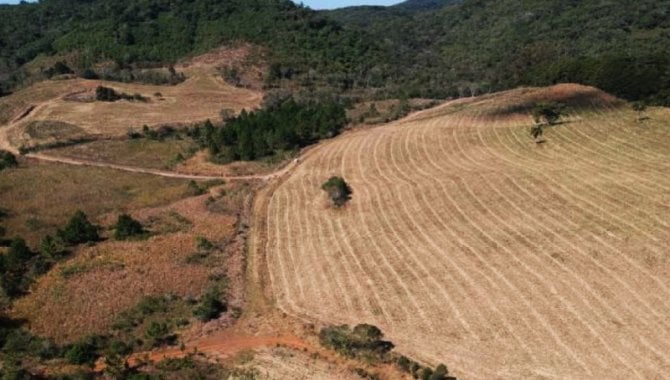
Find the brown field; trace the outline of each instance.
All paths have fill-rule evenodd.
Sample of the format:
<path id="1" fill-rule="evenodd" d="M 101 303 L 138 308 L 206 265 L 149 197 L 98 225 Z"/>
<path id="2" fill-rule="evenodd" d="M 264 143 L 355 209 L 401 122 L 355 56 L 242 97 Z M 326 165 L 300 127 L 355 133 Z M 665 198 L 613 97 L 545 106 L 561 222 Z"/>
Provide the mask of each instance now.
<path id="1" fill-rule="evenodd" d="M 467 379 L 521 378 L 664 378 L 670 369 L 670 175 L 670 120 L 665 110 L 649 110 L 650 120 L 640 124 L 635 113 L 620 102 L 593 89 L 574 85 L 564 85 L 547 89 L 525 89 L 452 102 L 387 125 L 343 135 L 312 150 L 284 183 L 273 193 L 267 209 L 266 251 L 271 282 L 277 306 L 289 314 L 324 323 L 372 323 L 379 326 L 402 352 L 433 364 L 444 361 L 456 377 Z M 545 130 L 546 144 L 535 144 L 529 134 L 531 119 L 525 112 L 536 100 L 549 98 L 565 101 L 574 107 L 563 123 Z M 342 175 L 354 189 L 352 202 L 342 210 L 329 209 L 321 185 L 330 175 Z"/>
<path id="2" fill-rule="evenodd" d="M 118 315 L 134 306 L 145 296 L 171 294 L 195 299 L 207 289 L 212 275 L 220 273 L 231 279 L 228 283 L 229 293 L 228 301 L 230 306 L 240 306 L 241 299 L 239 278 L 241 270 L 241 262 L 235 253 L 238 248 L 232 240 L 235 235 L 237 218 L 234 214 L 208 211 L 205 204 L 209 195 L 185 199 L 166 206 L 135 211 L 133 215 L 141 220 L 154 235 L 147 240 L 121 242 L 110 240 L 88 247 L 79 247 L 69 259 L 60 263 L 47 274 L 39 278 L 30 294 L 15 302 L 12 317 L 27 320 L 31 333 L 55 339 L 58 343 L 75 341 L 87 335 L 107 333 Z M 196 252 L 196 237 L 203 237 L 225 249 L 224 256 L 217 254 L 200 263 L 188 263 L 187 259 Z M 197 336 L 229 323 L 229 316 L 205 325 L 197 323 L 190 327 L 190 331 L 182 332 L 182 336 Z M 116 214 L 111 214 L 102 219 L 102 224 L 109 227 L 115 220 Z M 185 317 L 193 317 L 188 311 Z"/>
<path id="3" fill-rule="evenodd" d="M 53 234 L 57 228 L 62 227 L 77 209 L 81 209 L 94 219 L 106 213 L 118 213 L 135 209 L 164 205 L 188 196 L 188 184 L 187 180 L 124 172 L 110 169 L 47 163 L 22 160 L 18 168 L 0 172 L 0 207 L 9 210 L 9 216 L 1 222 L 7 229 L 7 236 L 22 236 L 35 246 L 45 234 Z"/>
<path id="4" fill-rule="evenodd" d="M 183 72 L 188 77 L 186 81 L 175 86 L 160 86 L 78 79 L 58 80 L 41 82 L 0 100 L 0 124 L 5 124 L 0 129 L 0 143 L 8 141 L 13 147 L 41 145 L 64 140 L 95 136 L 122 136 L 132 129 L 139 130 L 144 125 L 153 126 L 165 124 L 175 125 L 203 121 L 207 119 L 218 120 L 220 111 L 225 107 L 237 111 L 254 108 L 260 104 L 262 93 L 256 90 L 235 87 L 226 83 L 217 72 L 217 67 L 238 61 L 248 54 L 248 46 L 234 49 L 217 51 L 194 59 L 176 67 L 177 71 Z M 100 85 L 113 88 L 118 91 L 132 95 L 138 93 L 150 100 L 146 102 L 97 102 L 93 101 L 95 88 Z M 35 122 L 65 125 L 59 132 L 41 133 Z"/>
<path id="5" fill-rule="evenodd" d="M 90 161 L 110 163 L 118 165 L 139 166 L 152 169 L 172 169 L 177 163 L 174 158 L 179 154 L 187 158 L 188 150 L 197 148 L 196 144 L 190 139 L 176 139 L 172 138 L 160 141 L 143 138 L 141 139 L 101 140 L 59 148 L 51 149 L 43 153 L 55 156 Z"/>

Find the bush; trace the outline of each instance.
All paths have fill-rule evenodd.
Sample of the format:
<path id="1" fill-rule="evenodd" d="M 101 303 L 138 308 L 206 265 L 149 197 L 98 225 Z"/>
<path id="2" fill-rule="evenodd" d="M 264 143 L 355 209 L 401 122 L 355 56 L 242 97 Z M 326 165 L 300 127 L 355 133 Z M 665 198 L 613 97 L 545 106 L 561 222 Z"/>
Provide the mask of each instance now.
<path id="1" fill-rule="evenodd" d="M 96 100 L 99 101 L 110 102 L 114 102 L 119 100 L 138 101 L 144 102 L 148 100 L 147 98 L 137 93 L 133 95 L 129 95 L 124 93 L 120 93 L 111 88 L 101 86 L 96 87 Z"/>
<path id="2" fill-rule="evenodd" d="M 66 245 L 75 245 L 85 243 L 98 241 L 100 238 L 98 233 L 99 227 L 91 223 L 88 219 L 85 213 L 81 211 L 77 211 L 63 230 L 58 230 L 57 235 Z"/>
<path id="3" fill-rule="evenodd" d="M 543 122 L 543 121 L 550 125 L 555 124 L 561 117 L 561 112 L 563 107 L 561 104 L 553 102 L 541 102 L 536 105 L 533 110 L 533 117 L 536 123 L 539 124 Z"/>
<path id="4" fill-rule="evenodd" d="M 17 167 L 18 163 L 15 156 L 10 152 L 2 150 L 0 150 L 0 171 L 10 168 Z"/>
<path id="5" fill-rule="evenodd" d="M 213 287 L 202 296 L 200 301 L 194 310 L 194 314 L 199 320 L 204 322 L 218 318 L 221 314 L 227 310 L 227 305 L 220 300 L 220 292 L 217 287 Z"/>
<path id="6" fill-rule="evenodd" d="M 364 324 L 359 324 L 352 330 L 348 325 L 334 326 L 323 328 L 320 332 L 319 336 L 321 343 L 325 346 L 333 349 L 345 356 L 350 357 L 364 357 L 369 359 L 382 360 L 394 347 L 393 343 L 383 340 L 383 333 L 375 326 Z"/>
<path id="7" fill-rule="evenodd" d="M 79 365 L 86 364 L 92 364 L 97 357 L 96 349 L 96 345 L 89 340 L 85 340 L 74 344 L 65 352 L 65 359 L 71 364 Z"/>
<path id="8" fill-rule="evenodd" d="M 119 215 L 117 222 L 114 227 L 115 228 L 114 237 L 117 240 L 125 240 L 129 238 L 139 236 L 145 233 L 145 231 L 141 223 L 133 218 L 127 214 Z"/>
<path id="9" fill-rule="evenodd" d="M 327 192 L 333 205 L 337 207 L 341 207 L 345 205 L 347 201 L 349 201 L 351 197 L 352 191 L 350 187 L 343 178 L 334 176 L 322 185 L 322 189 Z"/>

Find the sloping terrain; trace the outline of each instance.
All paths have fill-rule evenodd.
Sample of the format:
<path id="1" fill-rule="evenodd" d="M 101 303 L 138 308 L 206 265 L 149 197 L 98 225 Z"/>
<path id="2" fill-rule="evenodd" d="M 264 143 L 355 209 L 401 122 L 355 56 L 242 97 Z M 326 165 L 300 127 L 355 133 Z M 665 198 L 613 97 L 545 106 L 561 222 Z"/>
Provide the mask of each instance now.
<path id="1" fill-rule="evenodd" d="M 0 140 L 15 149 L 21 146 L 30 146 L 86 137 L 124 136 L 131 130 L 139 131 L 144 125 L 155 126 L 166 124 L 175 125 L 197 122 L 207 119 L 218 120 L 222 109 L 227 108 L 236 111 L 258 107 L 262 98 L 262 92 L 236 87 L 226 83 L 217 68 L 234 62 L 249 52 L 244 48 L 224 50 L 198 57 L 175 68 L 187 76 L 186 82 L 173 86 L 161 86 L 76 79 L 41 82 L 9 96 L 0 98 L 0 109 L 6 109 L 9 116 L 7 125 L 0 127 Z M 101 85 L 129 95 L 139 94 L 149 100 L 134 102 L 124 100 L 113 102 L 95 101 L 95 89 Z"/>
<path id="2" fill-rule="evenodd" d="M 326 323 L 371 323 L 381 327 L 401 351 L 432 363 L 445 362 L 456 376 L 469 379 L 514 378 L 663 378 L 670 367 L 670 264 L 666 242 L 670 241 L 670 134 L 667 111 L 649 110 L 650 119 L 642 122 L 625 104 L 594 89 L 575 85 L 563 85 L 545 89 L 526 89 L 452 102 L 389 125 L 346 134 L 311 151 L 286 181 L 273 193 L 267 211 L 267 256 L 272 286 L 278 307 L 290 314 Z M 548 99 L 566 102 L 570 111 L 561 124 L 546 129 L 544 144 L 536 144 L 528 133 L 533 120 L 527 113 L 535 102 Z M 332 175 L 342 175 L 353 188 L 353 199 L 340 211 L 329 207 L 321 185 Z"/>

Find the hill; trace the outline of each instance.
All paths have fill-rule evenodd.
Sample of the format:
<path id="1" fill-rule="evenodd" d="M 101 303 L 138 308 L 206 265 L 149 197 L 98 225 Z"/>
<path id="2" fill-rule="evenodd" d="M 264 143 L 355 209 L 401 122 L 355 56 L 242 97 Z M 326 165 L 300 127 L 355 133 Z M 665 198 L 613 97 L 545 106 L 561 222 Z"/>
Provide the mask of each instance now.
<path id="1" fill-rule="evenodd" d="M 649 111 L 649 118 L 641 126 L 638 115 L 622 102 L 593 88 L 570 84 L 544 88 L 525 88 L 450 102 L 391 124 L 343 135 L 310 151 L 296 170 L 273 193 L 267 209 L 267 227 L 257 233 L 267 233 L 267 253 L 271 282 L 278 306 L 289 314 L 333 324 L 364 320 L 381 327 L 402 352 L 431 363 L 445 362 L 458 378 L 477 379 L 662 377 L 670 360 L 667 355 L 670 270 L 665 244 L 670 238 L 667 201 L 670 147 L 667 143 L 668 112 L 661 108 Z M 537 144 L 529 134 L 532 104 L 552 100 L 568 105 L 562 123 L 545 128 L 545 144 Z M 321 186 L 331 176 L 342 176 L 354 191 L 347 206 L 334 210 Z"/>
<path id="2" fill-rule="evenodd" d="M 102 0 L 83 1 L 75 0 L 45 0 L 38 3 L 25 3 L 13 6 L 0 6 L 0 17 L 4 21 L 0 27 L 0 79 L 4 79 L 6 90 L 25 82 L 29 72 L 20 69 L 39 56 L 74 54 L 68 61 L 75 71 L 81 71 L 101 61 L 112 60 L 122 67 L 174 63 L 184 57 L 205 52 L 222 44 L 244 41 L 268 48 L 272 65 L 267 82 L 310 75 L 309 80 L 344 87 L 352 85 L 350 74 L 366 66 L 373 56 L 380 53 L 373 40 L 367 40 L 365 34 L 344 30 L 336 23 L 289 0 L 229 0 L 225 1 L 205 0 L 148 0 L 144 1 L 124 0 L 110 2 Z"/>
<path id="3" fill-rule="evenodd" d="M 328 14 L 346 26 L 375 36 L 393 56 L 390 64 L 402 73 L 403 89 L 409 96 L 424 97 L 467 95 L 510 88 L 520 85 L 545 85 L 561 82 L 578 82 L 593 85 L 627 99 L 645 99 L 658 104 L 669 104 L 670 86 L 670 19 L 666 16 L 670 10 L 670 0 L 645 0 L 633 3 L 623 0 L 601 2 L 533 0 L 505 0 L 495 1 L 465 0 L 459 3 L 428 12 L 407 12 L 398 7 L 378 8 L 347 8 Z"/>

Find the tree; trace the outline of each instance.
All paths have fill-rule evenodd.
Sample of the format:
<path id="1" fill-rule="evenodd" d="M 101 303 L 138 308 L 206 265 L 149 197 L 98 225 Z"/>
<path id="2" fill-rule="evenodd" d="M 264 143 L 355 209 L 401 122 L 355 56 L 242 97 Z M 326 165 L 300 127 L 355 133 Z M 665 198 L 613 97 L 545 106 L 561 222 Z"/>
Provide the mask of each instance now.
<path id="1" fill-rule="evenodd" d="M 79 210 L 72 217 L 64 229 L 58 230 L 57 235 L 66 245 L 75 245 L 85 243 L 98 241 L 100 237 L 98 233 L 99 226 L 93 225 L 88 219 L 86 215 L 83 211 Z"/>
<path id="2" fill-rule="evenodd" d="M 322 185 L 322 189 L 326 191 L 331 201 L 335 207 L 341 207 L 345 205 L 351 198 L 352 191 L 350 187 L 342 177 L 333 176 L 326 182 Z"/>
<path id="3" fill-rule="evenodd" d="M 132 237 L 137 236 L 144 234 L 145 230 L 140 222 L 134 219 L 128 214 L 119 215 L 117 222 L 114 227 L 115 228 L 114 237 L 117 240 L 125 240 Z"/>
<path id="4" fill-rule="evenodd" d="M 62 242 L 59 238 L 55 238 L 50 235 L 47 235 L 42 239 L 39 250 L 42 255 L 48 258 L 55 258 L 64 254 L 65 250 Z"/>
<path id="5" fill-rule="evenodd" d="M 227 306 L 224 302 L 220 301 L 220 292 L 217 287 L 213 287 L 203 295 L 198 305 L 194 310 L 194 315 L 200 320 L 204 322 L 218 318 L 222 312 L 226 312 Z"/>
<path id="6" fill-rule="evenodd" d="M 553 102 L 542 102 L 537 104 L 536 104 L 533 110 L 533 118 L 537 124 L 542 124 L 544 121 L 546 124 L 553 125 L 561 118 L 561 111 L 562 107 L 560 104 Z"/>
<path id="7" fill-rule="evenodd" d="M 0 150 L 0 171 L 10 168 L 18 166 L 18 163 L 15 156 L 10 152 L 2 150 Z"/>

